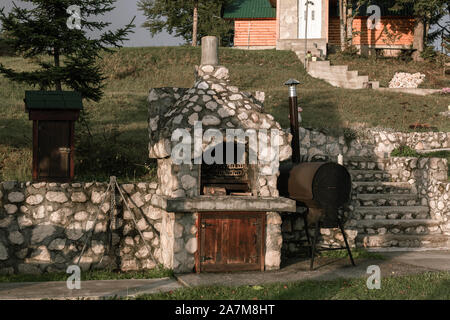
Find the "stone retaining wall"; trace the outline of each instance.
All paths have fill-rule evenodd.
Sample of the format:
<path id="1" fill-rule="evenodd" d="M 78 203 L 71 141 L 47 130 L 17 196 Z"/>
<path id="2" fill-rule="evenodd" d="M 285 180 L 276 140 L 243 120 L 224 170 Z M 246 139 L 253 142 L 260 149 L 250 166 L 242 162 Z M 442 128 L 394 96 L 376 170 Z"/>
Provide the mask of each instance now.
<path id="1" fill-rule="evenodd" d="M 430 206 L 431 212 L 442 220 L 441 228 L 444 234 L 450 236 L 450 182 L 437 182 L 430 186 L 427 194 L 430 200 Z"/>
<path id="2" fill-rule="evenodd" d="M 107 183 L 30 183 L 2 182 L 0 186 L 0 273 L 35 273 L 65 271 L 68 265 L 76 263 L 89 232 L 93 231 L 92 237 L 87 244 L 85 252 L 80 262 L 81 269 L 96 268 L 119 269 L 123 271 L 154 268 L 157 263 L 162 263 L 160 236 L 162 221 L 162 211 L 152 205 L 152 198 L 156 191 L 157 183 L 123 184 L 121 188 L 127 198 L 132 213 L 125 209 L 117 191 L 116 198 L 115 223 L 110 224 L 110 196 L 99 209 Z M 141 231 L 149 247 L 145 245 L 139 234 L 138 229 Z M 155 257 L 156 261 L 150 260 L 150 253 Z M 94 224 L 95 218 L 98 213 L 98 221 Z"/>
<path id="3" fill-rule="evenodd" d="M 345 158 L 358 157 L 367 157 L 384 158 L 401 145 L 406 145 L 416 150 L 426 150 L 436 148 L 450 148 L 450 132 L 426 132 L 422 133 L 416 132 L 408 133 L 394 132 L 372 129 L 361 131 L 352 137 L 352 134 L 342 135 L 338 137 L 330 136 L 318 131 L 300 128 L 300 151 L 302 155 L 307 155 L 309 159 L 310 157 L 323 155 L 328 156 L 335 160 L 338 154 L 343 154 Z"/>

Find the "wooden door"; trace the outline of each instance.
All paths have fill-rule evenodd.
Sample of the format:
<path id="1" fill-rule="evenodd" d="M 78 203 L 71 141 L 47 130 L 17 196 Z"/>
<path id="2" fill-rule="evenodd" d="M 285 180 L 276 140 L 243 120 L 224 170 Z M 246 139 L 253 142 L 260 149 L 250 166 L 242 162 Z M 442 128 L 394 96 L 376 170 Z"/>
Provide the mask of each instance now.
<path id="1" fill-rule="evenodd" d="M 307 27 L 306 35 L 308 39 L 321 39 L 322 19 L 322 0 L 298 0 L 298 13 L 299 21 L 298 26 L 299 30 L 298 31 L 299 39 L 305 39 L 305 28 Z M 308 10 L 306 10 L 306 5 L 308 2 Z M 307 26 L 306 25 L 306 19 L 307 20 Z"/>
<path id="2" fill-rule="evenodd" d="M 200 249 L 197 258 L 197 271 L 216 272 L 237 271 L 264 270 L 265 232 L 265 213 L 231 212 L 215 213 L 199 213 L 199 239 Z"/>
<path id="3" fill-rule="evenodd" d="M 71 142 L 71 121 L 38 121 L 38 180 L 45 180 L 51 179 L 60 180 L 70 179 L 70 164 Z"/>

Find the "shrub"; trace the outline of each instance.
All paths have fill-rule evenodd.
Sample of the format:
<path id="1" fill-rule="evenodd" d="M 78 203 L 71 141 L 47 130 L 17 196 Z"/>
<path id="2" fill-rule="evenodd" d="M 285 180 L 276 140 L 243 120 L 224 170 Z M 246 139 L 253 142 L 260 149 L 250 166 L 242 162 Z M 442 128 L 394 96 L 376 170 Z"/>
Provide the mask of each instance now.
<path id="1" fill-rule="evenodd" d="M 426 60 L 430 61 L 434 61 L 437 55 L 436 51 L 435 51 L 434 47 L 430 46 L 427 46 L 421 54 L 421 57 Z"/>
<path id="2" fill-rule="evenodd" d="M 402 145 L 392 151 L 391 156 L 396 157 L 419 157 L 420 155 L 413 149 L 406 145 Z"/>
<path id="3" fill-rule="evenodd" d="M 358 56 L 358 53 L 359 51 L 357 47 L 353 45 L 349 45 L 351 46 L 346 46 L 344 50 L 342 52 L 343 56 L 352 57 Z"/>
<path id="4" fill-rule="evenodd" d="M 343 134 L 346 145 L 349 147 L 352 141 L 356 140 L 358 137 L 358 133 L 354 129 L 348 128 L 344 128 L 344 130 Z"/>

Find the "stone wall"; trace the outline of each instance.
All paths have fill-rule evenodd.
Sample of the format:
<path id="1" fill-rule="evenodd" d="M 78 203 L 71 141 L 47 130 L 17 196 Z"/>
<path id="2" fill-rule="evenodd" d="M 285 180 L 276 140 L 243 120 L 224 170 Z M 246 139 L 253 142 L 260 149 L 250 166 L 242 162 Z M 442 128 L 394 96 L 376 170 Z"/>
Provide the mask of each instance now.
<path id="1" fill-rule="evenodd" d="M 157 183 L 124 184 L 120 186 L 128 202 L 132 213 L 127 210 L 116 191 L 116 209 L 114 213 L 114 221 L 111 225 L 110 203 L 112 199 L 108 196 L 103 204 L 103 196 L 107 187 L 107 183 L 32 183 L 2 182 L 0 186 L 0 273 L 33 273 L 65 271 L 67 267 L 77 262 L 83 246 L 91 231 L 92 235 L 80 262 L 81 269 L 98 268 L 118 269 L 125 271 L 152 268 L 163 262 L 161 253 L 160 234 L 162 223 L 162 211 L 152 205 L 152 199 L 155 195 Z M 138 232 L 140 230 L 147 243 L 147 247 Z M 154 255 L 156 261 L 151 261 L 150 255 Z M 97 215 L 97 222 L 93 224 Z"/>
<path id="2" fill-rule="evenodd" d="M 441 229 L 444 234 L 450 236 L 450 182 L 437 182 L 430 186 L 427 193 L 430 203 L 430 208 L 433 215 L 442 219 Z"/>
<path id="3" fill-rule="evenodd" d="M 348 158 L 357 156 L 383 158 L 401 145 L 406 145 L 416 150 L 425 150 L 439 148 L 450 148 L 450 132 L 422 132 L 424 133 L 415 132 L 409 133 L 395 132 L 373 129 L 362 130 L 353 137 L 351 135 L 335 137 L 318 131 L 300 128 L 301 155 L 306 155 L 310 158 L 317 155 L 325 155 L 335 159 L 339 153 Z"/>

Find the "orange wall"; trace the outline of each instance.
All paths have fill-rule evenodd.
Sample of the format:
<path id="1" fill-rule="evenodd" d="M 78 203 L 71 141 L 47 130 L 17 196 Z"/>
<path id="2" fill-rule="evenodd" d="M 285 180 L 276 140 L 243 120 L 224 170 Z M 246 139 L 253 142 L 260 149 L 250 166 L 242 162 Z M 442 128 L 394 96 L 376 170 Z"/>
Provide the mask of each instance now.
<path id="1" fill-rule="evenodd" d="M 389 42 L 384 42 L 387 38 L 383 31 L 385 25 L 389 31 L 397 34 L 401 34 L 401 37 L 394 42 L 393 45 L 412 45 L 414 36 L 414 18 L 402 17 L 382 17 L 380 23 L 380 28 L 372 30 L 367 30 L 367 17 L 356 17 L 353 22 L 353 30 L 361 33 L 353 36 L 353 45 L 370 45 L 387 46 Z M 329 27 L 329 43 L 337 45 L 340 44 L 339 23 L 339 17 L 331 17 Z"/>
<path id="2" fill-rule="evenodd" d="M 276 19 L 235 19 L 234 22 L 235 27 L 234 46 L 276 46 Z M 249 38 L 249 27 L 250 29 L 250 41 Z"/>
<path id="3" fill-rule="evenodd" d="M 334 45 L 340 45 L 340 34 L 339 17 L 330 17 L 329 20 L 328 40 L 328 43 Z"/>

